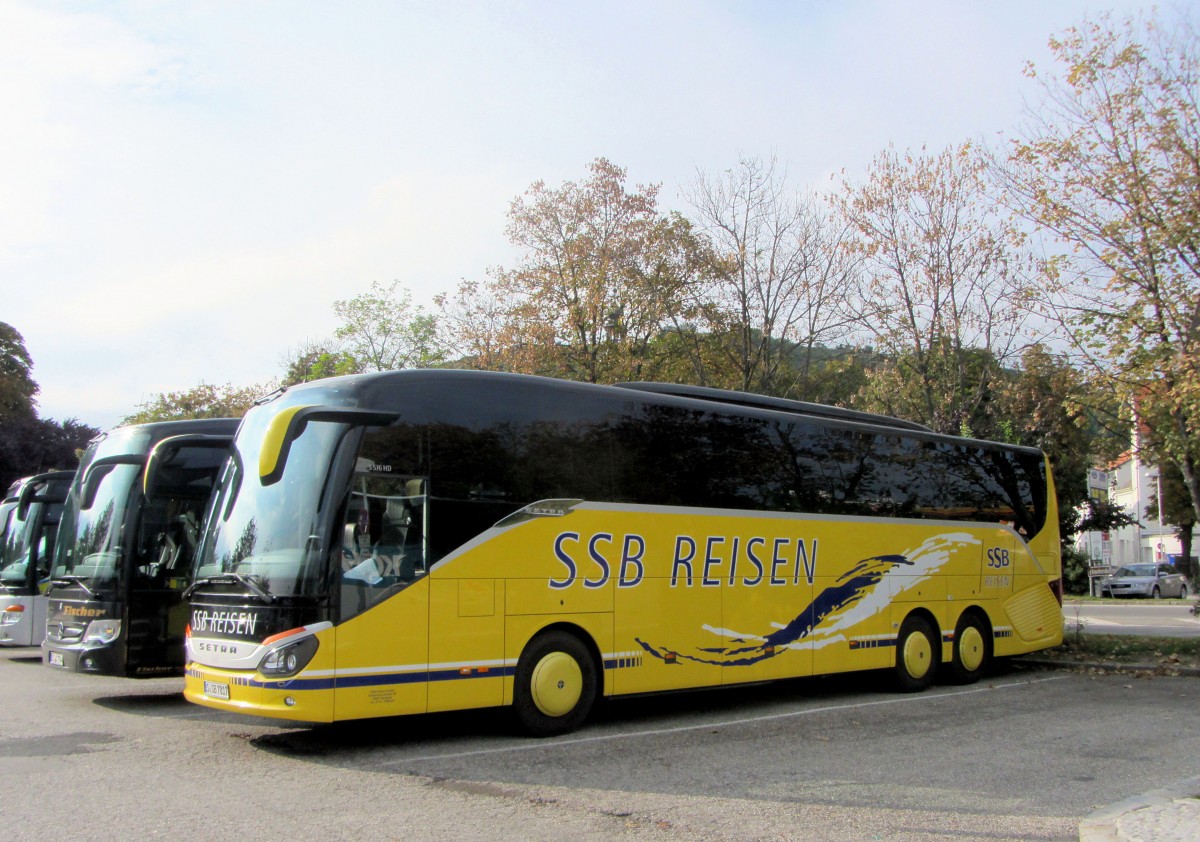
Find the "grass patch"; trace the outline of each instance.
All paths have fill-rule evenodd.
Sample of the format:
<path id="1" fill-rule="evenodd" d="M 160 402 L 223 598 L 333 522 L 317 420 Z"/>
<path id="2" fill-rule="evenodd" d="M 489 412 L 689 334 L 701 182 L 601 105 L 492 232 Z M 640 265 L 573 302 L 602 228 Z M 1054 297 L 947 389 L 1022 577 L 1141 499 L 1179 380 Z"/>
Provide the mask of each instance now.
<path id="1" fill-rule="evenodd" d="M 1165 666 L 1182 666 L 1200 668 L 1200 637 L 1146 637 L 1126 635 L 1092 634 L 1077 634 L 1067 631 L 1062 645 L 1038 654 L 1047 657 L 1082 663 L 1147 664 Z"/>

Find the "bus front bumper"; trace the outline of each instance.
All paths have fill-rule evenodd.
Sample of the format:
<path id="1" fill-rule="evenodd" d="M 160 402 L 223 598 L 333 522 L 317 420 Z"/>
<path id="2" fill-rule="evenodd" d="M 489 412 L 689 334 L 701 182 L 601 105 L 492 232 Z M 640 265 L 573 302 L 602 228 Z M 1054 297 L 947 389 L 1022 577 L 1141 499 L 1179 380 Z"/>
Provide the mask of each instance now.
<path id="1" fill-rule="evenodd" d="M 300 721 L 328 723 L 333 721 L 333 688 L 320 686 L 314 689 L 306 687 L 307 682 L 295 679 L 266 680 L 257 672 L 221 670 L 191 662 L 186 666 L 184 696 L 189 702 L 220 710 L 267 717 Z"/>
<path id="2" fill-rule="evenodd" d="M 52 667 L 72 672 L 91 673 L 107 675 L 123 675 L 124 666 L 117 648 L 111 645 L 93 645 L 79 644 L 75 645 L 53 644 L 48 641 L 42 641 L 43 662 Z"/>

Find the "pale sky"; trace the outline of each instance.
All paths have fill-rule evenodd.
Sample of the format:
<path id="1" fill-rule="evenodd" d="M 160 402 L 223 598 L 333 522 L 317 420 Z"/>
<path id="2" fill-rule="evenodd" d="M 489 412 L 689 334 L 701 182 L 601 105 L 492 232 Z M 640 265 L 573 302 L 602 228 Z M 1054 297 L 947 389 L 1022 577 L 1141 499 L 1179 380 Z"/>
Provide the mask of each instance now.
<path id="1" fill-rule="evenodd" d="M 994 2 L 715 2 L 708 0 L 634 0 L 630 2 L 249 2 L 44 2 L 0 0 L 0 318 L 22 333 L 33 358 L 40 415 L 108 428 L 158 393 L 209 383 L 249 386 L 281 375 L 284 352 L 333 332 L 332 302 L 366 291 L 372 282 L 399 280 L 424 307 L 463 278 L 483 279 L 488 268 L 515 262 L 504 232 L 508 203 L 539 178 L 551 185 L 585 177 L 588 162 L 603 156 L 628 169 L 630 184 L 661 183 L 663 210 L 687 210 L 678 193 L 700 171 L 717 174 L 744 157 L 779 158 L 796 189 L 826 189 L 837 171 L 858 172 L 885 147 L 935 149 L 1012 129 L 1035 90 L 1021 72 L 1027 60 L 1049 69 L 1048 37 L 1099 13 L 1138 14 L 1152 4 L 1130 0 L 1006 0 Z"/>

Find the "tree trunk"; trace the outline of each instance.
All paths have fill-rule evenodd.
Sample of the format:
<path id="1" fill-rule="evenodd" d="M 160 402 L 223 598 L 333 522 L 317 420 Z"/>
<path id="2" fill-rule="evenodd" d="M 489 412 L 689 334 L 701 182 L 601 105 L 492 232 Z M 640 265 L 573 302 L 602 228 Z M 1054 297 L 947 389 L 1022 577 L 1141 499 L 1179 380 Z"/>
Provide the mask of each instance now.
<path id="1" fill-rule="evenodd" d="M 1179 566 L 1188 578 L 1190 588 L 1195 589 L 1200 578 L 1200 565 L 1193 560 L 1192 550 L 1193 542 L 1193 532 L 1194 528 L 1192 524 L 1177 527 L 1177 534 L 1180 540 L 1181 556 L 1182 560 Z"/>

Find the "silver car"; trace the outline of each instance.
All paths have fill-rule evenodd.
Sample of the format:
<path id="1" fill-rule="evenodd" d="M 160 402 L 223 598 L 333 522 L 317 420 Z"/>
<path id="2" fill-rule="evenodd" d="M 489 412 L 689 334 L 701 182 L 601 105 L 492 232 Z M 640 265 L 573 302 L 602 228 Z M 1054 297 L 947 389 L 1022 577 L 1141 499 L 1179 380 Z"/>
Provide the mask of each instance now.
<path id="1" fill-rule="evenodd" d="M 1140 596 L 1155 598 L 1171 597 L 1186 598 L 1189 592 L 1187 579 L 1171 565 L 1160 563 L 1137 563 L 1120 567 L 1115 573 L 1101 582 L 1101 595 L 1105 597 Z"/>

